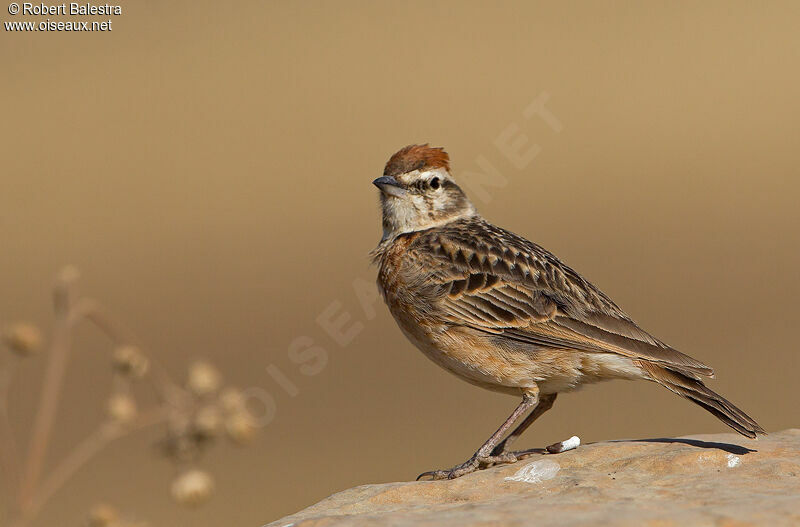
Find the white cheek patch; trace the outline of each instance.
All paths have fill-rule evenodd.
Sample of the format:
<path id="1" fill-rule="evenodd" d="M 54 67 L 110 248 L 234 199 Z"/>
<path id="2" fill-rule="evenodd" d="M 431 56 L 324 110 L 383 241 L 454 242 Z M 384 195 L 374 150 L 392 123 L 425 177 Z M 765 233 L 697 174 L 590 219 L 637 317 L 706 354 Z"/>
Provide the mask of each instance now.
<path id="1" fill-rule="evenodd" d="M 386 197 L 386 207 L 388 210 L 390 217 L 394 219 L 396 223 L 402 225 L 406 224 L 414 212 L 412 204 L 408 200 L 408 196 L 401 198 Z"/>
<path id="2" fill-rule="evenodd" d="M 414 207 L 416 212 L 424 212 L 426 207 L 425 199 L 421 195 L 413 194 L 410 196 L 411 200 L 410 200 Z"/>

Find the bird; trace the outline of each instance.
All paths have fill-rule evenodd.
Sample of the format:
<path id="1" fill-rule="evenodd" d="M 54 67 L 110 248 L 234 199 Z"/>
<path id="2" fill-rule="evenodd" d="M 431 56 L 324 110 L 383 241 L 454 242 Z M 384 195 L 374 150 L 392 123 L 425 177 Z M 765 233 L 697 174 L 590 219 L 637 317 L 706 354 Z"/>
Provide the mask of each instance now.
<path id="1" fill-rule="evenodd" d="M 713 368 L 675 349 L 645 331 L 607 295 L 545 248 L 484 219 L 451 174 L 449 156 L 443 148 L 413 143 L 392 155 L 374 184 L 379 190 L 383 237 L 370 255 L 377 268 L 377 282 L 380 293 L 403 334 L 429 359 L 461 379 L 488 390 L 522 397 L 512 414 L 468 460 L 449 469 L 424 472 L 417 479 L 453 479 L 486 467 L 515 462 L 532 451 L 510 451 L 511 444 L 540 416 L 552 407 L 559 393 L 573 391 L 587 384 L 614 379 L 645 380 L 654 382 L 700 406 L 745 437 L 754 438 L 767 432 L 753 419 L 703 382 L 714 375 Z"/>

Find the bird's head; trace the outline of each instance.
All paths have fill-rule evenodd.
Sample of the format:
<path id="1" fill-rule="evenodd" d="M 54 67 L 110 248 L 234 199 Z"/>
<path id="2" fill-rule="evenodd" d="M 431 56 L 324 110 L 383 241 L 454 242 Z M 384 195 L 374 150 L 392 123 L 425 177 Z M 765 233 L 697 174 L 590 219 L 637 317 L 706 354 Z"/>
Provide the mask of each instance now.
<path id="1" fill-rule="evenodd" d="M 383 240 L 390 239 L 402 233 L 418 231 L 445 224 L 457 219 L 477 215 L 476 210 L 465 194 L 455 182 L 449 171 L 449 155 L 441 148 L 433 148 L 426 145 L 410 145 L 395 153 L 386 164 L 383 175 L 372 182 L 380 189 L 383 223 Z"/>

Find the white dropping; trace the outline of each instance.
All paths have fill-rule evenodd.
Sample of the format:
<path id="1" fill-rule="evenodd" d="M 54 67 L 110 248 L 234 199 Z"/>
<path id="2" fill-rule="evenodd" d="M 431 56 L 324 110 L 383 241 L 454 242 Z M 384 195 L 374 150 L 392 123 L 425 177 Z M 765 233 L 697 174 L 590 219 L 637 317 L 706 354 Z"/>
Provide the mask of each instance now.
<path id="1" fill-rule="evenodd" d="M 513 481 L 529 483 L 537 483 L 554 478 L 560 469 L 560 465 L 554 461 L 550 460 L 540 460 L 531 463 L 520 469 L 515 475 L 505 478 L 506 481 Z"/>
<path id="2" fill-rule="evenodd" d="M 573 436 L 568 439 L 561 442 L 562 447 L 560 452 L 564 452 L 569 450 L 576 449 L 581 443 L 579 436 Z"/>
<path id="3" fill-rule="evenodd" d="M 573 436 L 566 440 L 550 445 L 546 448 L 547 452 L 552 454 L 556 454 L 575 449 L 580 445 L 580 438 L 577 436 Z"/>
<path id="4" fill-rule="evenodd" d="M 733 468 L 739 466 L 741 463 L 741 459 L 737 456 L 733 454 L 728 454 L 727 457 L 727 465 L 729 468 Z"/>

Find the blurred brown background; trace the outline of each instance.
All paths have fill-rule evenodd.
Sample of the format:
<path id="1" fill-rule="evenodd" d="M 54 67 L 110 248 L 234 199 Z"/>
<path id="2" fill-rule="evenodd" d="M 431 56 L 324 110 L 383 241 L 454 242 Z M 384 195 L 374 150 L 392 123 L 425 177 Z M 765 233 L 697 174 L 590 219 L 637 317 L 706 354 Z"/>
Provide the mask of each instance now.
<path id="1" fill-rule="evenodd" d="M 365 311 L 352 286 L 375 280 L 366 255 L 381 235 L 373 185 L 390 153 L 411 142 L 428 142 L 448 148 L 456 178 L 484 157 L 503 174 L 506 184 L 486 187 L 490 200 L 474 200 L 486 218 L 545 245 L 607 292 L 650 332 L 717 368 L 715 387 L 773 431 L 799 425 L 796 401 L 799 233 L 800 7 L 796 2 L 630 3 L 500 3 L 491 8 L 480 2 L 126 2 L 110 33 L 1 33 L 2 103 L 0 206 L 0 323 L 23 318 L 49 324 L 51 280 L 62 264 L 73 263 L 83 272 L 82 290 L 103 300 L 179 378 L 187 362 L 201 356 L 214 361 L 234 385 L 263 388 L 275 401 L 278 413 L 251 449 L 216 448 L 204 463 L 217 477 L 216 498 L 195 512 L 169 502 L 170 464 L 154 456 L 152 431 L 118 442 L 91 463 L 49 504 L 36 525 L 77 524 L 91 504 L 102 498 L 157 525 L 260 525 L 352 485 L 414 478 L 419 473 L 465 460 L 511 411 L 517 400 L 477 389 L 436 368 L 406 341 L 380 302 Z M 653 384 L 615 382 L 567 395 L 524 437 L 524 446 L 539 446 L 577 434 L 585 441 L 728 431 L 714 417 Z M 90 331 L 80 331 L 51 458 L 64 454 L 99 417 L 109 382 L 105 340 Z M 26 362 L 12 390 L 12 417 L 21 435 L 28 430 L 41 379 L 43 358 Z M 523 170 L 515 168 L 493 142 L 514 125 L 542 150 Z M 304 375 L 286 353 L 294 338 L 308 335 L 329 354 L 327 366 L 315 376 Z M 327 307 L 359 324 L 350 343 L 341 347 L 315 320 Z M 521 112 L 543 92 L 564 129 L 556 134 L 541 118 L 525 119 Z M 272 364 L 297 388 L 292 396 L 266 371 Z"/>

